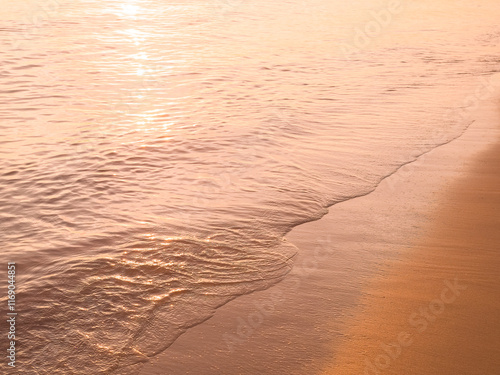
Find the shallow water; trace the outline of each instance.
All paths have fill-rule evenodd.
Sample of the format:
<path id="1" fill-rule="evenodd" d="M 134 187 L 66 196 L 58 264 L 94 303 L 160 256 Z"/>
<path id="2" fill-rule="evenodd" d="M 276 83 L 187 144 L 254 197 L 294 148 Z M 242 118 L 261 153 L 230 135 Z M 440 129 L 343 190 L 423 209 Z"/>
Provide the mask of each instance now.
<path id="1" fill-rule="evenodd" d="M 23 324 L 19 326 L 22 345 L 19 357 L 24 373 L 98 373 L 142 361 L 167 348 L 184 330 L 207 319 L 218 306 L 241 294 L 268 287 L 282 279 L 292 267 L 296 248 L 282 239 L 292 226 L 321 217 L 328 206 L 372 191 L 379 181 L 417 156 L 460 135 L 473 119 L 468 117 L 476 103 L 493 92 L 486 78 L 498 69 L 500 29 L 495 25 L 500 6 L 493 2 L 401 2 L 397 12 L 388 13 L 388 3 L 370 0 L 349 4 L 338 1 L 282 1 L 271 4 L 261 1 L 188 1 L 172 3 L 153 0 L 121 1 L 22 1 L 13 5 L 2 0 L 1 96 L 1 135 L 0 216 L 4 255 L 20 265 L 18 284 Z"/>

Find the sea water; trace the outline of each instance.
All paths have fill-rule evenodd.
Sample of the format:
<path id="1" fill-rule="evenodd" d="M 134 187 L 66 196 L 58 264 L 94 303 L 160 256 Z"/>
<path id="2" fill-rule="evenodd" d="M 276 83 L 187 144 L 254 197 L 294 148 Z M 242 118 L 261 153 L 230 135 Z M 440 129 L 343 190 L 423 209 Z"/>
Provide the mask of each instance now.
<path id="1" fill-rule="evenodd" d="M 239 295 L 269 287 L 286 277 L 298 249 L 283 238 L 292 227 L 322 217 L 330 205 L 370 193 L 381 180 L 423 153 L 459 137 L 470 124 L 472 110 L 495 90 L 489 76 L 498 70 L 500 29 L 496 24 L 500 4 L 493 1 L 391 1 L 287 0 L 271 2 L 260 0 L 100 0 L 22 0 L 15 3 L 1 0 L 0 151 L 0 223 L 3 261 L 16 261 L 19 320 L 18 364 L 24 373 L 83 374 L 111 371 L 147 360 L 165 349 L 182 333 L 212 316 L 217 308 Z"/>

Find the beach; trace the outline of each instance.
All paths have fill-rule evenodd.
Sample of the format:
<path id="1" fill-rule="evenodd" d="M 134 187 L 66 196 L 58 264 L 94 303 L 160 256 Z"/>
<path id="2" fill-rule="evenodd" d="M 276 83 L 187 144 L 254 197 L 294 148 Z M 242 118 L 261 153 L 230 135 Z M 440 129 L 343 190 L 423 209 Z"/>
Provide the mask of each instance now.
<path id="1" fill-rule="evenodd" d="M 355 316 L 347 338 L 337 353 L 331 367 L 326 367 L 325 374 L 496 374 L 500 372 L 500 335 L 498 291 L 500 286 L 499 268 L 500 264 L 500 217 L 498 213 L 500 206 L 500 144 L 496 145 L 482 153 L 468 166 L 466 174 L 450 186 L 437 211 L 435 224 L 419 243 L 372 282 L 362 303 L 362 312 Z"/>
<path id="2" fill-rule="evenodd" d="M 480 3 L 425 0 L 418 1 L 266 0 L 181 0 L 174 3 L 156 0 L 29 0 L 2 7 L 0 110 L 0 229 L 5 272 L 0 274 L 0 301 L 5 316 L 0 347 L 10 355 L 0 365 L 12 374 L 233 375 L 400 373 L 450 372 L 494 372 L 498 332 L 495 317 L 497 219 L 495 207 L 498 196 L 494 149 L 499 137 L 499 2 L 486 0 Z"/>
<path id="3" fill-rule="evenodd" d="M 256 373 L 279 374 L 283 371 L 293 374 L 498 374 L 499 329 L 497 292 L 499 287 L 498 227 L 499 150 L 498 99 L 492 95 L 473 116 L 477 119 L 461 137 L 428 153 L 381 182 L 374 192 L 335 206 L 322 219 L 296 227 L 286 238 L 300 249 L 294 268 L 281 283 L 267 290 L 238 298 L 219 309 L 213 318 L 183 335 L 166 351 L 143 368 L 141 375 L 162 374 L 162 368 L 168 367 L 171 374 L 252 374 Z"/>
<path id="4" fill-rule="evenodd" d="M 347 338 L 323 374 L 498 374 L 500 370 L 500 345 L 499 302 L 497 296 L 500 285 L 499 269 L 500 219 L 499 211 L 500 205 L 500 146 L 499 142 L 479 155 L 467 167 L 465 174 L 450 186 L 438 207 L 433 227 L 407 254 L 390 263 L 388 269 L 372 281 L 363 299 L 361 311 L 352 319 Z"/>

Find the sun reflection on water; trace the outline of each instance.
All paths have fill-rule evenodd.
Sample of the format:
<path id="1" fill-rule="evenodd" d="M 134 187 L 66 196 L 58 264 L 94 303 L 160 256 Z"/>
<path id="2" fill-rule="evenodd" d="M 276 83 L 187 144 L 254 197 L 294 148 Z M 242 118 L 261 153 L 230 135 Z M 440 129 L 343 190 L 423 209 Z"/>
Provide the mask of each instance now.
<path id="1" fill-rule="evenodd" d="M 123 15 L 135 18 L 135 17 L 139 12 L 141 8 L 139 6 L 132 4 L 128 3 L 126 4 L 122 4 L 121 6 L 121 10 Z"/>

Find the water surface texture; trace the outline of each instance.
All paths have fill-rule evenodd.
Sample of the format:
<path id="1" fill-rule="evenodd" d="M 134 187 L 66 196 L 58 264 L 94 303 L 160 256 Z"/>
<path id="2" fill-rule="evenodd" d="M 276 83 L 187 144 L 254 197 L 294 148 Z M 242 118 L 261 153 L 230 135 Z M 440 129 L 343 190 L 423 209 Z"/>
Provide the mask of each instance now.
<path id="1" fill-rule="evenodd" d="M 0 223 L 3 258 L 19 263 L 19 365 L 24 374 L 93 374 L 113 372 L 144 361 L 165 349 L 184 331 L 210 317 L 218 307 L 239 295 L 268 287 L 281 280 L 290 270 L 297 249 L 282 237 L 294 226 L 323 216 L 328 206 L 372 191 L 383 178 L 422 154 L 459 136 L 470 125 L 469 109 L 491 92 L 487 78 L 498 69 L 500 30 L 496 23 L 500 5 L 492 1 L 404 1 L 390 14 L 387 1 L 365 0 L 350 4 L 338 0 L 284 1 L 196 0 L 167 1 L 153 0 L 41 0 L 12 2 L 1 0 L 0 107 Z"/>

